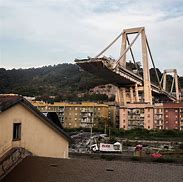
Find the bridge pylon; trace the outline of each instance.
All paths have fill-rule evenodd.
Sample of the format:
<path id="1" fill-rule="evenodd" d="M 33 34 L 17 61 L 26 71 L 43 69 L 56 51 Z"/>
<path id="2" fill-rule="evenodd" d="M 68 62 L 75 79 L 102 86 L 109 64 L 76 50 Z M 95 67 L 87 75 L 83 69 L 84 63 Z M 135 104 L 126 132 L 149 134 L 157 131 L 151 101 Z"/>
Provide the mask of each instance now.
<path id="1" fill-rule="evenodd" d="M 140 35 L 141 35 L 141 48 L 143 67 L 143 82 L 144 98 L 144 102 L 147 103 L 152 104 L 152 93 L 149 69 L 148 52 L 148 45 L 147 38 L 145 32 L 145 28 L 143 27 L 138 27 L 140 28 L 136 28 L 124 29 L 122 33 L 122 40 L 120 57 L 116 63 L 115 67 L 121 66 L 126 67 L 126 55 L 129 50 L 131 54 L 134 62 L 135 62 L 132 50 L 132 47 L 135 42 Z M 130 44 L 128 37 L 129 34 L 136 34 L 136 35 L 132 42 Z M 128 48 L 127 46 L 128 43 Z M 131 92 L 132 94 L 132 91 Z"/>
<path id="2" fill-rule="evenodd" d="M 173 73 L 173 78 L 171 86 L 170 93 L 171 94 L 173 93 L 174 85 L 175 87 L 175 92 L 176 98 L 176 102 L 179 102 L 180 100 L 180 92 L 179 88 L 177 70 L 175 69 L 167 69 L 165 70 L 164 71 L 161 79 L 161 83 L 163 83 L 163 89 L 166 90 L 167 90 L 167 74 L 172 73 Z"/>

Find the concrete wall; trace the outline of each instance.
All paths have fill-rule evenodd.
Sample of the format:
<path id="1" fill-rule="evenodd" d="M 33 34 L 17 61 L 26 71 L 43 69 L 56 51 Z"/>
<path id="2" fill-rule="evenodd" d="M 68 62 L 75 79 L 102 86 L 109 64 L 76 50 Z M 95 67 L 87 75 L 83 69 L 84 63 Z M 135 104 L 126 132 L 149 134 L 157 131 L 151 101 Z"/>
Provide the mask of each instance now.
<path id="1" fill-rule="evenodd" d="M 0 114 L 0 153 L 1 155 L 4 151 L 13 146 L 17 146 L 22 147 L 28 150 L 34 154 L 34 155 L 41 156 L 50 157 L 63 158 L 67 158 L 68 156 L 68 141 L 54 130 L 55 129 L 51 128 L 36 116 L 30 111 L 20 104 L 17 104 L 17 105 L 1 113 Z M 12 141 L 13 135 L 13 123 L 17 123 L 21 123 L 21 140 L 17 141 Z"/>

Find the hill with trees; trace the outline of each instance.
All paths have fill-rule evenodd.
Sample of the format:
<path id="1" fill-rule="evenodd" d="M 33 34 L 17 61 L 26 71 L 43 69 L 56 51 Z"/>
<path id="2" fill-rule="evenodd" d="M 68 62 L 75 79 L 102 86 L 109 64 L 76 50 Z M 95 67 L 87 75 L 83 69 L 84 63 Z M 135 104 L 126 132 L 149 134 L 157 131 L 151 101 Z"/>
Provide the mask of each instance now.
<path id="1" fill-rule="evenodd" d="M 78 66 L 74 64 L 58 64 L 60 65 L 49 66 L 45 66 L 40 68 L 20 69 L 16 69 L 8 70 L 1 68 L 0 71 L 0 93 L 16 93 L 21 95 L 32 96 L 39 96 L 43 97 L 52 96 L 58 96 L 62 100 L 74 98 L 79 93 L 84 93 L 90 89 L 98 85 L 106 84 L 107 82 L 92 75 L 86 72 L 80 70 Z"/>
<path id="2" fill-rule="evenodd" d="M 94 94 L 92 96 L 88 94 L 89 89 L 99 85 L 107 84 L 108 82 L 86 72 L 81 70 L 76 64 L 60 64 L 52 66 L 45 66 L 40 68 L 18 69 L 7 70 L 3 68 L 0 68 L 0 94 L 7 93 L 16 93 L 22 95 L 31 96 L 35 96 L 43 98 L 47 98 L 49 96 L 57 96 L 57 100 L 68 100 L 72 101 L 73 100 L 77 101 L 78 100 L 82 100 L 82 98 L 78 98 L 78 94 L 83 93 L 83 95 L 88 100 L 107 100 L 106 95 Z M 150 71 L 151 77 L 153 82 L 157 82 L 156 75 L 155 77 L 155 72 L 152 68 Z M 183 77 L 179 78 L 182 88 L 183 86 Z M 161 72 L 157 69 L 159 75 L 161 78 Z M 170 75 L 169 79 L 172 80 L 172 78 Z"/>

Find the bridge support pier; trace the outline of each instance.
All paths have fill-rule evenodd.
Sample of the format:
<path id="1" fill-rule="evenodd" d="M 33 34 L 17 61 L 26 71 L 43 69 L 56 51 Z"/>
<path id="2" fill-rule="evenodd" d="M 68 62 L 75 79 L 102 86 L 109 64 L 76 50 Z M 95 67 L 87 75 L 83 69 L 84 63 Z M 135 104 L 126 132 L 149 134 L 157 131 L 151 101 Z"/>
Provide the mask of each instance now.
<path id="1" fill-rule="evenodd" d="M 146 40 L 145 29 L 143 29 L 141 33 L 141 38 L 142 50 L 142 54 L 143 68 L 143 72 L 144 88 L 144 99 L 145 103 L 148 103 L 152 105 L 152 98 L 151 85 L 150 76 L 149 69 L 148 58 L 147 49 Z"/>
<path id="2" fill-rule="evenodd" d="M 134 88 L 130 87 L 130 102 L 133 103 L 134 103 L 134 98 L 133 89 Z"/>
<path id="3" fill-rule="evenodd" d="M 126 88 L 119 88 L 119 86 L 116 93 L 115 102 L 120 106 L 125 106 L 127 103 L 126 92 Z"/>
<path id="4" fill-rule="evenodd" d="M 173 73 L 173 79 L 170 92 L 172 95 L 173 91 L 174 86 L 175 87 L 176 101 L 176 102 L 180 102 L 180 97 L 179 88 L 178 81 L 178 77 L 176 69 L 167 69 L 166 71 L 165 69 L 162 77 L 161 84 L 163 81 L 163 89 L 166 90 L 167 90 L 167 73 Z"/>
<path id="5" fill-rule="evenodd" d="M 135 86 L 135 101 L 138 102 L 139 102 L 139 98 L 138 87 L 136 83 Z"/>
<path id="6" fill-rule="evenodd" d="M 122 88 L 122 93 L 123 101 L 123 105 L 126 105 L 127 104 L 126 93 L 126 88 Z"/>

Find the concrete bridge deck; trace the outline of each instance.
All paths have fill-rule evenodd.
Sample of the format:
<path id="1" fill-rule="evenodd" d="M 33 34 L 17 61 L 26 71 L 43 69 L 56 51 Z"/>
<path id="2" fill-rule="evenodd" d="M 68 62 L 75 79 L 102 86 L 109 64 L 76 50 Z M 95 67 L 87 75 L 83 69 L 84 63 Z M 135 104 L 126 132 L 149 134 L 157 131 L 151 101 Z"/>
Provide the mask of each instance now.
<path id="1" fill-rule="evenodd" d="M 104 57 L 102 58 L 95 58 L 81 59 L 75 60 L 76 64 L 78 65 L 84 70 L 99 77 L 109 81 L 109 83 L 111 83 L 119 87 L 123 87 L 127 88 L 136 84 L 140 86 L 144 85 L 143 84 L 143 78 L 140 76 L 134 73 L 126 68 L 121 66 L 116 69 L 113 68 L 114 63 L 115 65 L 115 60 L 109 59 Z M 176 97 L 168 92 L 159 88 L 158 86 L 153 83 L 151 83 L 151 84 L 153 95 L 158 95 L 162 97 L 165 97 L 171 100 L 176 100 Z"/>

